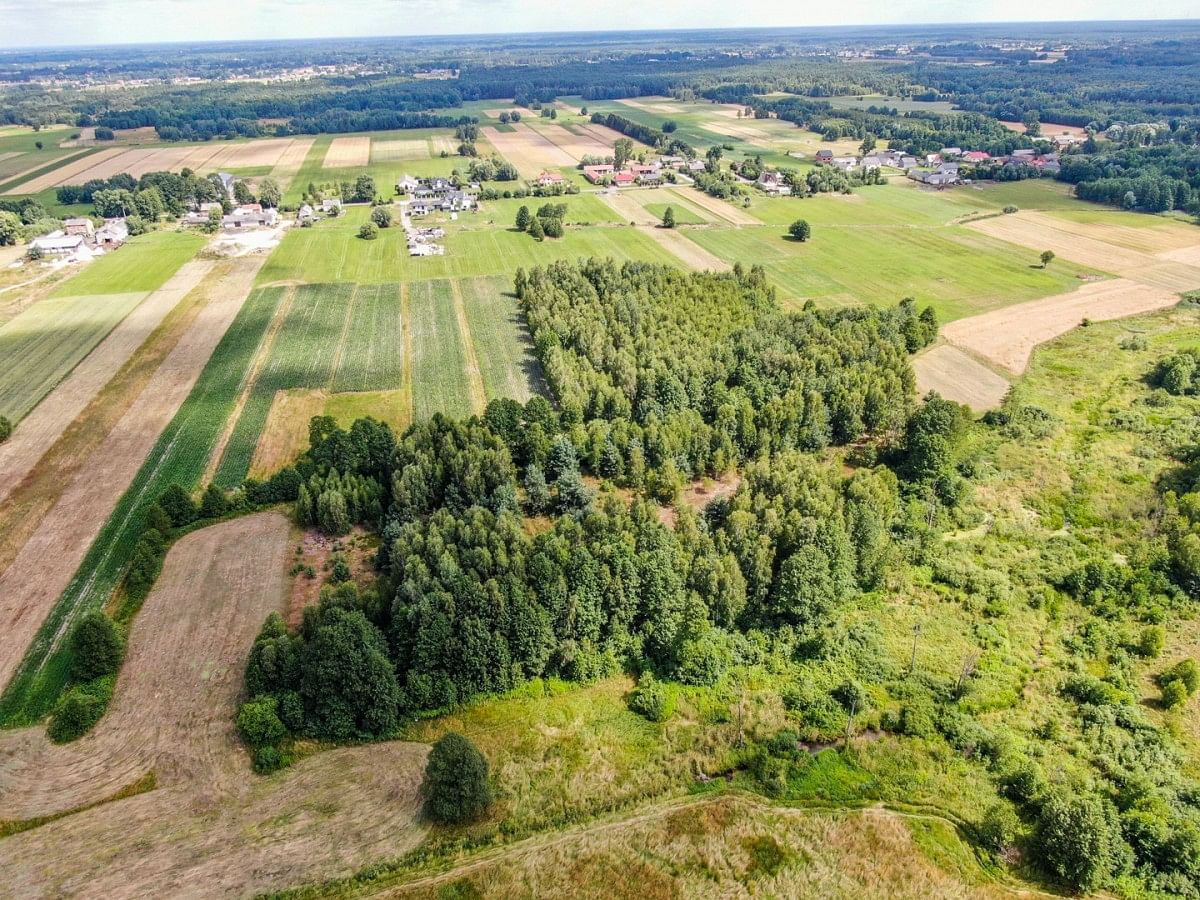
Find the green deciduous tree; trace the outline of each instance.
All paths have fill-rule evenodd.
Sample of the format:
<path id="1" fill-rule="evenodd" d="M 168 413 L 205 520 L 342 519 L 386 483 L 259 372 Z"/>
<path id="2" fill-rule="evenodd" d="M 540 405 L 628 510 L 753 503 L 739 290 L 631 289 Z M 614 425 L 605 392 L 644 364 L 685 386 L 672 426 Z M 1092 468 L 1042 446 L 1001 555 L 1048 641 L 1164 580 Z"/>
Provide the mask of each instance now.
<path id="1" fill-rule="evenodd" d="M 794 222 L 789 227 L 789 235 L 795 240 L 801 242 L 807 241 L 811 234 L 811 227 L 806 220 L 801 219 Z"/>
<path id="2" fill-rule="evenodd" d="M 492 794 L 489 782 L 487 761 L 475 746 L 461 734 L 450 732 L 438 740 L 431 750 L 427 761 L 422 788 L 425 815 L 433 821 L 444 824 L 460 824 L 478 819 L 492 803 Z"/>
<path id="3" fill-rule="evenodd" d="M 101 611 L 94 610 L 84 614 L 72 629 L 69 646 L 72 663 L 72 676 L 80 681 L 87 681 L 117 672 L 124 657 L 125 647 L 124 637 L 113 621 Z"/>
<path id="4" fill-rule="evenodd" d="M 379 228 L 374 222 L 365 222 L 358 231 L 358 237 L 364 240 L 375 240 L 378 236 Z"/>

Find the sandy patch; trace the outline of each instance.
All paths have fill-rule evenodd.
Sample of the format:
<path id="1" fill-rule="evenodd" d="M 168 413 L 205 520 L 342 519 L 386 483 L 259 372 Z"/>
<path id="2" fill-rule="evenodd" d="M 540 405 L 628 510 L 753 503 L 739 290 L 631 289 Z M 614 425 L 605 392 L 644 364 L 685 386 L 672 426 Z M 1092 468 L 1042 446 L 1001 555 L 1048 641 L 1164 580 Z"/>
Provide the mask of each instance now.
<path id="1" fill-rule="evenodd" d="M 923 396 L 930 391 L 936 391 L 943 397 L 967 405 L 977 413 L 1000 405 L 1010 386 L 1008 381 L 955 347 L 942 344 L 914 358 L 913 365 L 916 375 L 918 395 Z"/>
<path id="2" fill-rule="evenodd" d="M 135 622 L 111 709 L 93 732 L 72 745 L 51 746 L 40 727 L 0 734 L 0 818 L 19 819 L 58 812 L 103 799 L 153 771 L 157 789 L 69 816 L 0 842 L 0 864 L 9 883 L 32 895 L 159 896 L 202 893 L 208 896 L 242 895 L 351 871 L 370 859 L 402 853 L 420 840 L 417 790 L 426 747 L 397 743 L 321 752 L 272 779 L 255 777 L 234 729 L 233 714 L 241 693 L 246 654 L 267 613 L 285 609 L 289 521 L 279 513 L 262 513 L 207 528 L 182 538 L 169 552 L 162 574 Z"/>
<path id="3" fill-rule="evenodd" d="M 523 123 L 512 125 L 513 131 L 502 132 L 493 127 L 482 127 L 481 132 L 496 149 L 526 177 L 534 177 L 542 170 L 576 165 L 577 159 L 555 144 L 538 131 Z"/>
<path id="4" fill-rule="evenodd" d="M 332 139 L 323 162 L 323 168 L 365 167 L 370 164 L 371 156 L 371 138 L 364 136 L 340 137 Z"/>
<path id="5" fill-rule="evenodd" d="M 752 142 L 756 141 L 761 142 L 770 141 L 770 136 L 767 132 L 748 124 L 735 123 L 725 119 L 705 120 L 702 127 L 706 130 Z"/>
<path id="6" fill-rule="evenodd" d="M 70 158 L 62 165 L 45 174 L 5 191 L 6 194 L 28 194 L 37 193 L 76 180 L 77 175 L 90 169 L 99 163 L 126 152 L 120 148 L 107 148 L 98 152 Z M 47 162 L 43 161 L 12 177 L 18 179 L 45 166 Z"/>
<path id="7" fill-rule="evenodd" d="M 560 125 L 551 125 L 539 130 L 540 133 L 571 156 L 573 161 L 578 162 L 586 156 L 606 158 L 612 156 L 614 151 L 614 141 L 606 142 L 582 126 L 572 126 L 574 132 Z"/>
<path id="8" fill-rule="evenodd" d="M 630 98 L 619 99 L 617 102 L 636 109 L 653 113 L 674 114 L 681 114 L 687 112 L 683 107 L 674 102 L 672 98 L 645 97 L 636 99 Z"/>
<path id="9" fill-rule="evenodd" d="M 23 480 L 41 457 L 158 326 L 169 312 L 211 271 L 215 263 L 208 260 L 193 260 L 186 263 L 159 289 L 151 294 L 128 314 L 100 344 L 71 371 L 69 375 L 24 418 L 9 440 L 0 446 L 0 503 Z"/>
<path id="10" fill-rule="evenodd" d="M 1173 292 L 1127 279 L 1116 279 L 1088 284 L 1072 292 L 1039 299 L 951 322 L 942 328 L 941 333 L 946 340 L 1014 374 L 1025 371 L 1034 347 L 1078 327 L 1085 318 L 1094 321 L 1116 319 L 1171 307 L 1179 302 L 1179 297 Z"/>
<path id="11" fill-rule="evenodd" d="M 1058 123 L 1042 122 L 1041 127 L 1041 134 L 1043 138 L 1048 139 L 1063 135 L 1070 135 L 1081 141 L 1087 138 L 1086 129 L 1080 126 L 1074 126 Z M 1024 134 L 1026 130 L 1024 123 L 1011 121 L 1000 121 L 1002 125 L 1012 131 Z"/>
<path id="12" fill-rule="evenodd" d="M 0 579 L 0 632 L 6 635 L 0 646 L 0 685 L 7 685 L 39 627 L 74 575 L 91 544 L 162 432 L 191 390 L 214 349 L 246 299 L 265 256 L 257 256 L 236 267 L 220 284 L 221 290 L 201 310 L 193 324 L 160 365 L 144 391 L 136 399 L 68 485 Z"/>

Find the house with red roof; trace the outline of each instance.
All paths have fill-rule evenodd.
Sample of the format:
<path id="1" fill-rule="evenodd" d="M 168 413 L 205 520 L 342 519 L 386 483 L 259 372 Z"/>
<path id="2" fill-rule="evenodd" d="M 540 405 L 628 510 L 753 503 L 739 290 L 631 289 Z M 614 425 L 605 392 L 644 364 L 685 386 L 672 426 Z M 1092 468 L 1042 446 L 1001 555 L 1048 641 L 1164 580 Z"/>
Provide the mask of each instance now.
<path id="1" fill-rule="evenodd" d="M 536 184 L 541 187 L 546 187 L 561 184 L 565 182 L 564 176 L 560 173 L 548 171 L 542 171 L 537 177 Z"/>
<path id="2" fill-rule="evenodd" d="M 991 159 L 990 154 L 983 151 L 969 151 L 961 155 L 964 161 L 975 163 L 985 162 Z"/>
<path id="3" fill-rule="evenodd" d="M 626 170 L 621 170 L 613 175 L 612 182 L 618 185 L 631 185 L 635 183 L 636 177 L 633 172 Z"/>
<path id="4" fill-rule="evenodd" d="M 614 175 L 614 166 L 610 164 L 585 165 L 582 170 L 586 179 L 590 182 L 594 184 L 600 183 Z"/>

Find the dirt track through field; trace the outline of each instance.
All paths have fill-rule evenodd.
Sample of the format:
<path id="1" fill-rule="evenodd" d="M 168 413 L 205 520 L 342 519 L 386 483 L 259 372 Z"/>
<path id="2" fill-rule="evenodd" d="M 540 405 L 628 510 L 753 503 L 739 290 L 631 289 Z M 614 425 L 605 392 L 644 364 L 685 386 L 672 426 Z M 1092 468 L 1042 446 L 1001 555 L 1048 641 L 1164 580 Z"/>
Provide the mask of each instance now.
<path id="1" fill-rule="evenodd" d="M 36 463 L 178 303 L 209 274 L 215 263 L 209 260 L 192 260 L 184 265 L 160 288 L 144 300 L 49 394 L 22 420 L 10 439 L 0 446 L 0 504 L 4 501 L 16 486 L 25 478 Z"/>
<path id="2" fill-rule="evenodd" d="M 291 542 L 289 521 L 280 513 L 268 512 L 226 522 L 185 536 L 169 553 L 162 574 L 133 625 L 128 652 L 110 710 L 93 732 L 71 745 L 52 746 L 40 727 L 0 733 L 0 819 L 17 820 L 59 813 L 105 799 L 153 771 L 158 786 L 152 791 L 84 810 L 0 841 L 0 865 L 11 896 L 218 896 L 241 895 L 347 873 L 373 859 L 397 855 L 414 846 L 424 832 L 416 823 L 419 784 L 426 748 L 420 744 L 393 743 L 318 753 L 272 779 L 253 776 L 233 723 L 249 647 L 268 612 L 283 611 L 290 588 L 285 572 Z"/>
<path id="3" fill-rule="evenodd" d="M 0 578 L 0 633 L 6 636 L 0 647 L 0 689 L 7 685 L 47 614 L 62 594 L 100 530 L 162 432 L 185 399 L 216 346 L 242 306 L 266 257 L 247 257 L 221 285 L 223 290 L 202 309 L 196 320 L 163 361 L 146 387 L 87 461 Z"/>
<path id="4" fill-rule="evenodd" d="M 977 412 L 982 412 L 1000 405 L 1010 386 L 1008 381 L 954 346 L 944 344 L 935 347 L 913 359 L 918 395 L 923 396 L 934 390 L 944 397 L 967 405 Z"/>
<path id="5" fill-rule="evenodd" d="M 694 242 L 688 239 L 682 231 L 677 229 L 667 229 L 656 226 L 648 226 L 639 230 L 661 245 L 680 260 L 686 266 L 694 270 L 706 270 L 716 272 L 725 272 L 732 271 L 732 266 Z"/>

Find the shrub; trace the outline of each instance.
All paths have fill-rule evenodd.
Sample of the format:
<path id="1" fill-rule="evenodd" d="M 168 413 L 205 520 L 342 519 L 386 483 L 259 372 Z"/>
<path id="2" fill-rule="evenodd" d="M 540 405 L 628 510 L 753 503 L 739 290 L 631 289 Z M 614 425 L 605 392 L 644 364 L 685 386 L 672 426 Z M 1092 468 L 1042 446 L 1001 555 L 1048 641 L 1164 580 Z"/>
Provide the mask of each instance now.
<path id="1" fill-rule="evenodd" d="M 1038 820 L 1035 846 L 1043 864 L 1070 886 L 1083 892 L 1092 892 L 1105 884 L 1120 867 L 1129 850 L 1121 838 L 1115 812 L 1112 807 L 1093 797 L 1052 794 L 1043 805 Z"/>
<path id="2" fill-rule="evenodd" d="M 158 504 L 166 513 L 169 517 L 173 526 L 177 528 L 187 525 L 196 520 L 198 511 L 189 494 L 180 486 L 176 484 L 171 484 L 158 499 Z"/>
<path id="3" fill-rule="evenodd" d="M 87 733 L 100 720 L 111 699 L 114 678 L 109 676 L 74 687 L 63 696 L 52 714 L 47 730 L 48 738 L 55 743 L 63 743 L 75 740 Z"/>
<path id="4" fill-rule="evenodd" d="M 366 222 L 360 227 L 358 234 L 358 238 L 365 240 L 375 240 L 378 236 L 378 226 L 372 222 Z"/>
<path id="5" fill-rule="evenodd" d="M 643 673 L 639 679 L 638 686 L 630 695 L 628 699 L 629 708 L 634 712 L 653 722 L 663 722 L 670 716 L 670 705 L 667 693 L 663 686 L 655 680 L 652 674 L 648 671 Z"/>
<path id="6" fill-rule="evenodd" d="M 896 719 L 895 728 L 897 733 L 913 737 L 924 738 L 932 737 L 935 733 L 934 714 L 933 704 L 927 698 L 915 698 L 904 703 Z"/>
<path id="7" fill-rule="evenodd" d="M 6 417 L 0 415 L 0 443 L 4 442 L 11 436 L 13 429 L 11 421 Z"/>
<path id="8" fill-rule="evenodd" d="M 287 730 L 278 714 L 278 703 L 275 697 L 266 696 L 253 699 L 243 704 L 237 715 L 237 727 L 244 741 L 252 748 L 259 748 L 276 745 L 287 737 Z"/>
<path id="9" fill-rule="evenodd" d="M 253 767 L 255 772 L 259 774 L 268 774 L 282 768 L 284 764 L 284 759 L 280 751 L 275 746 L 266 746 L 258 749 L 254 752 Z"/>
<path id="10" fill-rule="evenodd" d="M 977 833 L 980 844 L 986 849 L 998 855 L 1004 853 L 1014 845 L 1020 831 L 1020 821 L 1011 803 L 1001 801 L 990 806 L 977 826 Z"/>
<path id="11" fill-rule="evenodd" d="M 479 751 L 466 737 L 451 731 L 435 743 L 427 761 L 422 788 L 425 815 L 434 821 L 445 824 L 456 824 L 474 820 L 484 813 L 492 801 L 487 761 Z"/>
<path id="12" fill-rule="evenodd" d="M 378 206 L 373 209 L 370 217 L 372 223 L 381 229 L 391 227 L 393 220 L 392 210 L 386 206 Z"/>
<path id="13" fill-rule="evenodd" d="M 1174 679 L 1163 684 L 1161 689 L 1162 693 L 1162 702 L 1164 707 L 1169 709 L 1178 707 L 1184 704 L 1187 700 L 1189 695 L 1185 683 L 1179 679 Z"/>
<path id="14" fill-rule="evenodd" d="M 1151 659 L 1156 658 L 1161 654 L 1165 641 L 1165 632 L 1161 625 L 1150 625 L 1141 630 L 1137 645 L 1137 651 L 1140 656 Z"/>
<path id="15" fill-rule="evenodd" d="M 1195 694 L 1200 684 L 1200 669 L 1194 659 L 1186 658 L 1169 668 L 1158 677 L 1158 682 L 1162 687 L 1173 681 L 1179 681 L 1183 683 L 1188 696 Z"/>
<path id="16" fill-rule="evenodd" d="M 118 672 L 124 656 L 125 647 L 123 637 L 114 622 L 98 609 L 84 614 L 73 628 L 69 644 L 69 650 L 72 660 L 72 676 L 79 681 L 89 681 Z"/>
<path id="17" fill-rule="evenodd" d="M 733 654 L 725 634 L 717 629 L 711 629 L 700 637 L 684 642 L 679 652 L 679 661 L 676 674 L 680 682 L 689 685 L 708 686 L 715 685 L 733 662 Z"/>
<path id="18" fill-rule="evenodd" d="M 1014 205 L 1008 205 L 1003 208 L 1003 214 L 1014 214 L 1018 211 L 1018 207 Z"/>

